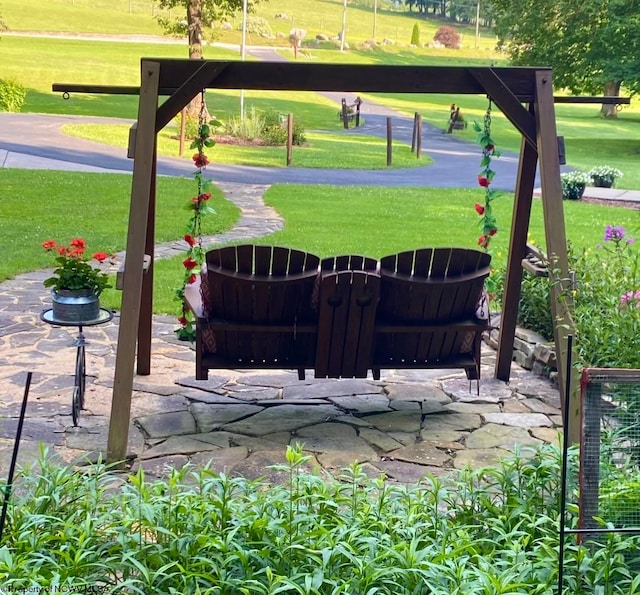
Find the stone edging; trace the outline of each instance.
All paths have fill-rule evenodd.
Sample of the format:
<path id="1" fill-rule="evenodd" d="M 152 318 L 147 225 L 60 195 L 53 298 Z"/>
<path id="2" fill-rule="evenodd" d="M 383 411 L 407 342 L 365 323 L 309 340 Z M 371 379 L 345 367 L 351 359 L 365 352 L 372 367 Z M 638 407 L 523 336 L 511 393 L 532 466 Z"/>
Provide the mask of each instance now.
<path id="1" fill-rule="evenodd" d="M 538 333 L 534 331 L 517 327 L 515 332 L 513 354 L 512 359 L 520 366 L 538 376 L 549 378 L 555 385 L 558 381 L 557 362 L 554 343 L 548 341 Z M 497 351 L 498 346 L 500 315 L 492 315 L 492 330 L 484 335 L 485 343 Z"/>

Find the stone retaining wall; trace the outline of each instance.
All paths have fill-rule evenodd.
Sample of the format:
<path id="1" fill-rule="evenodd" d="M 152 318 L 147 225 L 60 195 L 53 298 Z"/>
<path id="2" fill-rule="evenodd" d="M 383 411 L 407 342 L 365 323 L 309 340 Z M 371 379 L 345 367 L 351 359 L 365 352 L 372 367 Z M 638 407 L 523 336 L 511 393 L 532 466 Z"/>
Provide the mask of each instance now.
<path id="1" fill-rule="evenodd" d="M 517 327 L 514 340 L 513 359 L 517 364 L 539 376 L 550 378 L 553 382 L 557 384 L 557 363 L 554 344 L 534 331 Z M 491 320 L 493 329 L 484 335 L 485 342 L 494 349 L 498 349 L 498 341 L 500 321 L 500 315 L 493 315 Z"/>

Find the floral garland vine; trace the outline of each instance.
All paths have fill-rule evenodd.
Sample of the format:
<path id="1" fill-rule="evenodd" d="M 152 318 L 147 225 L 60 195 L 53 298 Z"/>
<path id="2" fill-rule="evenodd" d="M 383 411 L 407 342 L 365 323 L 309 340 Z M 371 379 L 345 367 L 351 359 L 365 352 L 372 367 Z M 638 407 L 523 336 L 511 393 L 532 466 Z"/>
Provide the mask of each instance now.
<path id="1" fill-rule="evenodd" d="M 493 157 L 500 157 L 501 153 L 496 149 L 494 141 L 491 136 L 491 118 L 492 102 L 490 98 L 482 126 L 474 122 L 474 130 L 478 133 L 477 141 L 482 148 L 481 170 L 477 177 L 479 185 L 485 189 L 485 195 L 484 204 L 475 203 L 474 208 L 481 218 L 479 223 L 481 234 L 476 243 L 487 252 L 492 238 L 498 232 L 497 221 L 492 212 L 492 201 L 499 195 L 497 191 L 490 188 L 496 172 L 491 167 Z"/>
<path id="2" fill-rule="evenodd" d="M 202 96 L 197 135 L 189 147 L 196 150 L 192 157 L 194 164 L 197 169 L 194 175 L 197 185 L 197 193 L 184 208 L 192 213 L 187 224 L 184 240 L 188 246 L 186 257 L 183 261 L 184 273 L 183 284 L 176 292 L 176 298 L 181 304 L 181 313 L 178 319 L 180 326 L 175 332 L 178 340 L 195 341 L 194 315 L 187 305 L 185 298 L 185 287 L 197 281 L 196 269 L 201 268 L 205 258 L 205 252 L 203 246 L 201 225 L 203 216 L 209 214 L 215 214 L 215 210 L 208 203 L 212 195 L 208 192 L 211 182 L 204 177 L 204 171 L 209 163 L 205 148 L 211 148 L 217 143 L 211 137 L 212 127 L 217 127 L 221 125 L 219 121 L 214 119 L 207 122 L 207 110 L 203 91 Z"/>

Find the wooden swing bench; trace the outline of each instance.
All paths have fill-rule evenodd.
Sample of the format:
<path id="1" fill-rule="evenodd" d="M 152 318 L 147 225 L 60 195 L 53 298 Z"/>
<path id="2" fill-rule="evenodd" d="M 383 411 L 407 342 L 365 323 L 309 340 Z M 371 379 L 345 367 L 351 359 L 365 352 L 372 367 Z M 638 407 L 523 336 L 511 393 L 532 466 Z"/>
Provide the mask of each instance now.
<path id="1" fill-rule="evenodd" d="M 305 379 L 305 370 L 313 369 L 316 378 L 365 378 L 370 370 L 374 379 L 379 379 L 381 369 L 462 368 L 470 379 L 479 379 L 481 336 L 488 327 L 488 316 L 478 317 L 477 308 L 482 299 L 484 282 L 489 273 L 490 255 L 477 250 L 457 248 L 424 248 L 385 257 L 379 261 L 355 254 L 321 259 L 312 254 L 282 247 L 260 246 L 248 244 L 209 250 L 199 281 L 185 287 L 185 297 L 196 318 L 196 379 L 207 380 L 209 369 L 296 369 L 300 380 Z"/>

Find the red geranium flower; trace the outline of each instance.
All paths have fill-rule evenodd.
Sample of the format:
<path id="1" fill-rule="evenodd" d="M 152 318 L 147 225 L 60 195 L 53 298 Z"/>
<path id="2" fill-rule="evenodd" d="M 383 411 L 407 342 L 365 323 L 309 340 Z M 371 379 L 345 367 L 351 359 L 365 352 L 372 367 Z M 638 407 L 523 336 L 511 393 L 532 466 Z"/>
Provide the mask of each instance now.
<path id="1" fill-rule="evenodd" d="M 189 257 L 183 261 L 183 265 L 187 270 L 191 270 L 198 266 L 198 262 L 194 259 L 191 257 Z"/>
<path id="2" fill-rule="evenodd" d="M 184 237 L 184 239 L 189 245 L 190 246 L 194 246 L 196 243 L 196 241 L 194 237 L 190 234 L 186 234 Z"/>
<path id="3" fill-rule="evenodd" d="M 195 283 L 197 279 L 197 275 L 195 274 L 191 274 L 188 279 L 187 282 L 187 284 L 191 284 Z"/>
<path id="4" fill-rule="evenodd" d="M 204 167 L 209 164 L 209 161 L 205 154 L 197 153 L 192 156 L 195 165 L 199 168 Z"/>
<path id="5" fill-rule="evenodd" d="M 485 207 L 478 203 L 475 203 L 474 208 L 478 215 L 483 215 L 485 211 Z"/>
<path id="6" fill-rule="evenodd" d="M 479 175 L 478 178 L 478 182 L 480 186 L 485 187 L 485 188 L 489 186 L 490 182 L 487 177 Z"/>
<path id="7" fill-rule="evenodd" d="M 110 287 L 108 275 L 99 268 L 89 264 L 89 257 L 85 255 L 87 244 L 83 238 L 73 238 L 68 245 L 58 245 L 56 241 L 50 240 L 42 242 L 42 247 L 48 252 L 55 251 L 56 268 L 52 276 L 44 280 L 44 287 L 52 288 L 55 292 L 62 290 L 92 290 L 98 297 L 105 288 Z M 92 254 L 92 259 L 102 262 L 110 257 L 106 252 L 99 251 Z"/>
<path id="8" fill-rule="evenodd" d="M 498 230 L 495 228 L 490 231 L 489 231 L 488 235 L 491 236 L 497 235 L 496 234 Z"/>
<path id="9" fill-rule="evenodd" d="M 485 148 L 486 148 L 487 151 L 493 151 L 494 147 L 494 145 L 492 144 L 487 144 Z"/>
<path id="10" fill-rule="evenodd" d="M 104 252 L 97 252 L 92 255 L 92 259 L 93 259 L 99 262 L 103 262 L 108 258 L 108 254 Z"/>
<path id="11" fill-rule="evenodd" d="M 485 246 L 488 239 L 487 236 L 483 235 L 478 238 L 478 242 L 477 242 L 479 246 Z"/>
<path id="12" fill-rule="evenodd" d="M 210 199 L 212 195 L 210 194 L 212 193 L 202 193 L 198 198 L 204 201 L 206 201 Z"/>
<path id="13" fill-rule="evenodd" d="M 178 322 L 183 326 L 189 325 L 188 324 L 188 320 L 183 316 L 182 316 L 178 318 Z"/>

